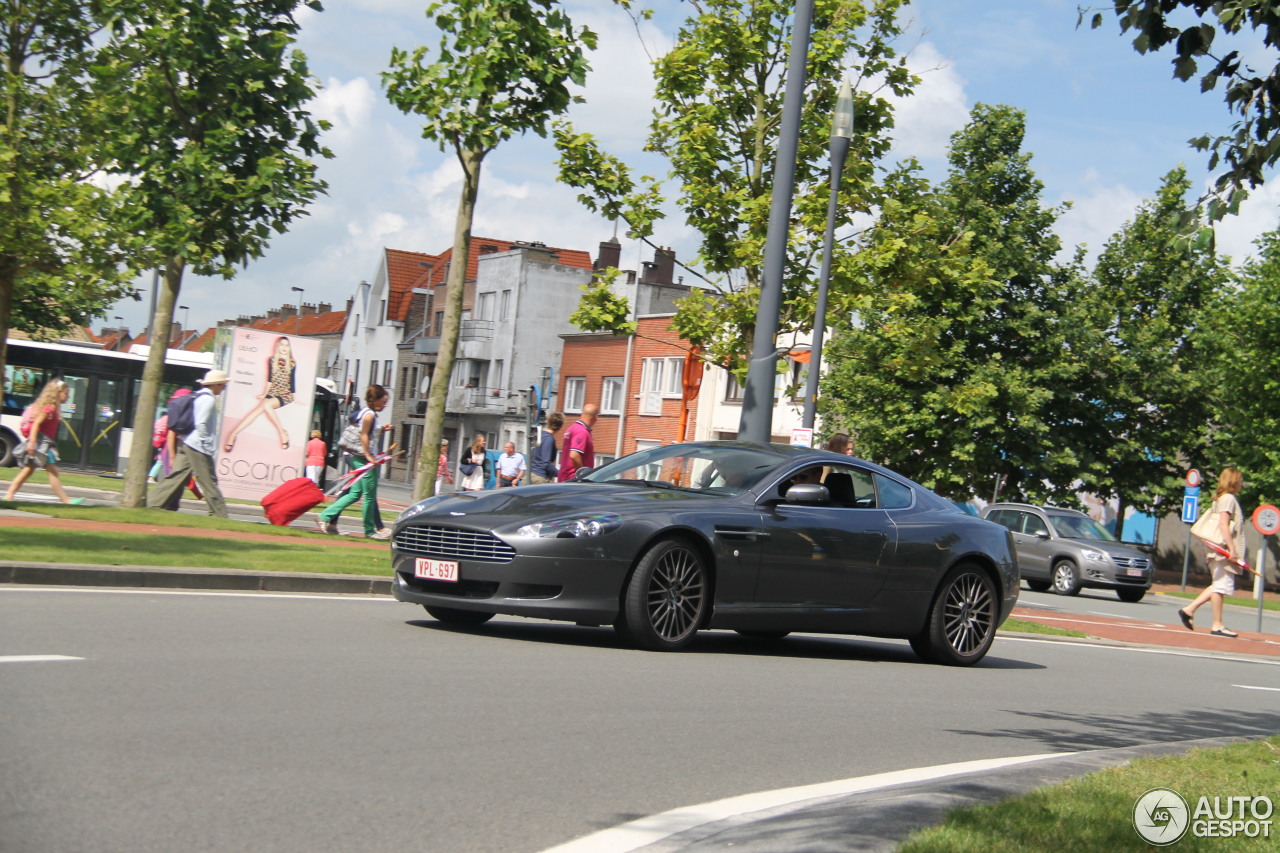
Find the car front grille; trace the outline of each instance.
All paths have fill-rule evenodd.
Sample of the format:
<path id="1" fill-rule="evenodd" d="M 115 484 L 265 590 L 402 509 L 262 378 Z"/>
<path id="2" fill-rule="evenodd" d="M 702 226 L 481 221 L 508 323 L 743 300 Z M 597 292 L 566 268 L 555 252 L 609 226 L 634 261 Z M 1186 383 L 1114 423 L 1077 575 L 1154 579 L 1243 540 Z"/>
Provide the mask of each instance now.
<path id="1" fill-rule="evenodd" d="M 436 558 L 501 563 L 511 562 L 515 555 L 515 549 L 487 532 L 481 532 L 454 527 L 429 525 L 403 527 L 395 534 L 393 545 L 399 552 L 419 554 Z"/>
<path id="2" fill-rule="evenodd" d="M 1126 569 L 1130 568 L 1147 570 L 1150 565 L 1150 560 L 1146 558 L 1135 558 L 1113 557 L 1113 561 L 1119 568 Z"/>

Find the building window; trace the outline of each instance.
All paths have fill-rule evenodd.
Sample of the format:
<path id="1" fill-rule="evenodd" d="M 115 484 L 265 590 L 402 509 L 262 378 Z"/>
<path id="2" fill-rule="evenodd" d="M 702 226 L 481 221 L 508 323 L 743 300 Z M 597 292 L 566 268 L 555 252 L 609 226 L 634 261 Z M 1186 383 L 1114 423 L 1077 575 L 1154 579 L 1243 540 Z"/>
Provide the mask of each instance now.
<path id="1" fill-rule="evenodd" d="M 568 377 L 565 381 L 565 395 L 564 412 L 580 413 L 584 406 L 586 377 Z"/>
<path id="2" fill-rule="evenodd" d="M 743 388 L 736 375 L 728 371 L 724 398 L 726 402 L 741 402 L 743 398 Z"/>
<path id="3" fill-rule="evenodd" d="M 493 321 L 494 300 L 495 296 L 494 292 L 479 293 L 477 297 L 476 314 L 476 319 L 483 321 Z"/>
<path id="4" fill-rule="evenodd" d="M 501 292 L 500 315 L 500 320 L 509 320 L 511 317 L 512 291 L 509 289 Z"/>
<path id="5" fill-rule="evenodd" d="M 383 383 L 385 387 L 389 388 L 393 387 L 392 383 L 394 376 L 394 360 L 386 360 L 384 363 L 384 374 Z"/>
<path id="6" fill-rule="evenodd" d="M 442 334 L 444 311 L 437 311 L 435 314 L 434 326 L 435 332 L 435 337 L 440 337 Z"/>
<path id="7" fill-rule="evenodd" d="M 623 377 L 604 377 L 602 386 L 601 407 L 601 414 L 610 415 L 620 415 L 622 411 L 623 399 Z"/>
<path id="8" fill-rule="evenodd" d="M 458 359 L 454 364 L 450 384 L 454 386 L 466 386 L 470 375 L 470 364 L 468 360 L 464 359 Z"/>
<path id="9" fill-rule="evenodd" d="M 500 390 L 505 387 L 504 383 L 505 369 L 505 360 L 499 359 L 494 362 L 492 373 L 492 381 L 495 388 Z"/>
<path id="10" fill-rule="evenodd" d="M 641 388 L 639 412 L 643 415 L 662 415 L 662 393 L 664 386 L 664 376 L 666 364 L 666 358 L 645 358 L 642 362 Z"/>

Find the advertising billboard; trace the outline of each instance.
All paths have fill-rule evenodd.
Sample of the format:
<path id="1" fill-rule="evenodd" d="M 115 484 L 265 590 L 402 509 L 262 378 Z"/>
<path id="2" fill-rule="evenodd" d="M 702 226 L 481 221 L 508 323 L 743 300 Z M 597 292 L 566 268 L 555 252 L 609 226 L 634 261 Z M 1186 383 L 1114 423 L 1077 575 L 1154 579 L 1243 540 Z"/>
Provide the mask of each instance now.
<path id="1" fill-rule="evenodd" d="M 320 342 L 312 339 L 246 328 L 233 328 L 215 342 L 215 364 L 229 373 L 230 381 L 223 396 L 216 474 L 224 496 L 257 501 L 285 481 L 304 476 L 305 447 L 311 427 Z"/>

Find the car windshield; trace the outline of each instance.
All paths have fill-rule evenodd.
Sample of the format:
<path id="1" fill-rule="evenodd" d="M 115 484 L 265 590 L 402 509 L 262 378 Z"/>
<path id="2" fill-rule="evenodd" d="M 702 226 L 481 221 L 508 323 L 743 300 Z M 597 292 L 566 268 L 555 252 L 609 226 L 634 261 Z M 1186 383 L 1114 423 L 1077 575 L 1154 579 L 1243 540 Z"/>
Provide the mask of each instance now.
<path id="1" fill-rule="evenodd" d="M 1108 530 L 1095 520 L 1086 516 L 1078 515 L 1059 515 L 1055 514 L 1050 516 L 1055 528 L 1061 536 L 1065 538 L 1113 542 L 1118 541 Z"/>
<path id="2" fill-rule="evenodd" d="M 752 487 L 784 461 L 780 456 L 767 450 L 748 447 L 695 444 L 676 444 L 641 451 L 619 459 L 592 472 L 584 478 L 589 483 L 631 483 L 727 495 L 739 494 Z"/>

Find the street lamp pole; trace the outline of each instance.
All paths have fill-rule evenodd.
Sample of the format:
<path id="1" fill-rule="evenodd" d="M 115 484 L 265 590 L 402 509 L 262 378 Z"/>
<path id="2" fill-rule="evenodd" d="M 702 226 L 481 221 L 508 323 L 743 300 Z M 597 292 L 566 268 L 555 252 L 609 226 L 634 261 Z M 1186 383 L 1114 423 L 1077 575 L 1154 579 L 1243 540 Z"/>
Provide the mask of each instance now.
<path id="1" fill-rule="evenodd" d="M 751 357 L 743 399 L 739 430 L 739 439 L 765 444 L 770 443 L 774 390 L 776 383 L 777 336 L 781 306 L 783 278 L 788 238 L 788 227 L 794 188 L 799 135 L 814 0 L 797 0 L 788 63 L 786 88 L 774 171 L 770 213 L 762 271 L 762 282 Z"/>
<path id="2" fill-rule="evenodd" d="M 177 307 L 184 312 L 183 319 L 179 341 L 179 348 L 182 348 L 185 344 L 187 336 L 187 326 L 189 315 L 189 306 L 181 305 Z"/>
<path id="3" fill-rule="evenodd" d="M 304 288 L 294 286 L 290 289 L 298 294 L 295 316 L 295 335 L 300 335 L 300 323 L 302 308 Z"/>
<path id="4" fill-rule="evenodd" d="M 804 427 L 813 429 L 816 416 L 816 402 L 824 336 L 836 214 L 843 167 L 850 147 L 854 121 L 853 99 L 850 82 L 846 79 L 842 83 L 837 100 L 830 142 L 830 194 L 819 280 L 809 368 L 806 380 L 805 397 L 802 421 Z"/>

